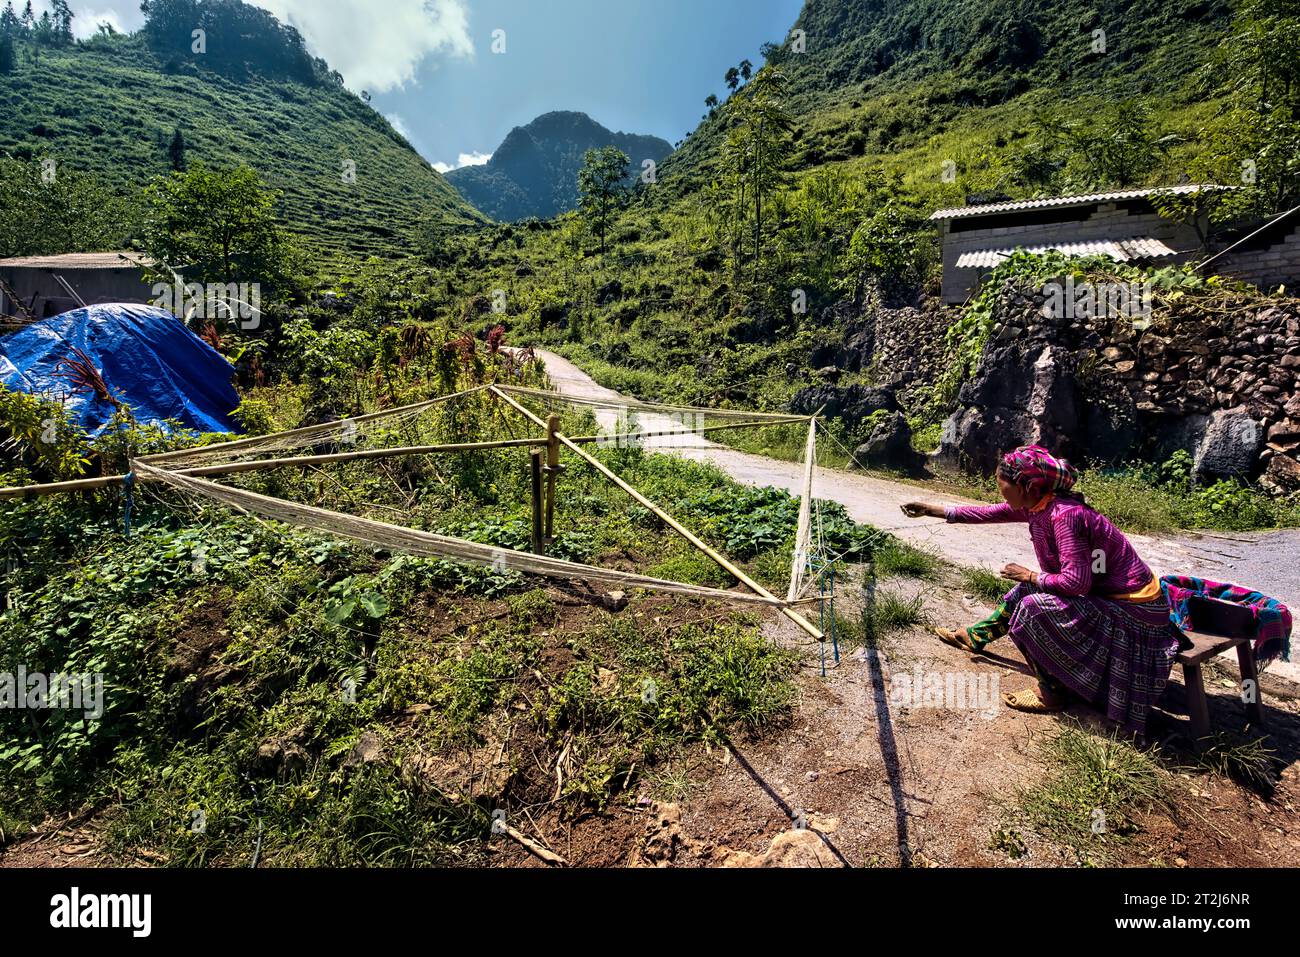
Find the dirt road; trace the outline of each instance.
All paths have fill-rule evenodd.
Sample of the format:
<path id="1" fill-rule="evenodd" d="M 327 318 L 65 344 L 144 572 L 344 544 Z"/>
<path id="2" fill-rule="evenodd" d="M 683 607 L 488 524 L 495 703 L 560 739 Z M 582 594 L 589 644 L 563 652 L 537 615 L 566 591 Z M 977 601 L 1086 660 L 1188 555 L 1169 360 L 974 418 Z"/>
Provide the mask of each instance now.
<path id="1" fill-rule="evenodd" d="M 1036 568 L 1037 564 L 1026 530 L 1018 525 L 960 526 L 933 519 L 907 520 L 899 510 L 902 503 L 920 499 L 959 503 L 965 500 L 948 495 L 937 496 L 913 485 L 843 470 L 818 468 L 814 477 L 814 496 L 842 503 L 854 520 L 888 530 L 903 540 L 935 551 L 954 563 L 998 569 L 1010 561 Z M 1183 533 L 1167 536 L 1129 535 L 1131 541 L 1157 574 L 1175 573 L 1240 582 L 1278 598 L 1293 608 L 1300 607 L 1300 529 L 1257 533 Z M 713 464 L 744 484 L 782 488 L 798 495 L 803 481 L 801 465 L 737 451 L 696 436 L 670 437 L 647 439 L 647 446 Z M 627 401 L 623 395 L 599 385 L 567 359 L 547 351 L 537 350 L 555 387 L 567 395 L 607 401 L 616 406 Z M 681 427 L 670 419 L 638 412 L 637 426 L 648 431 Z M 1269 670 L 1300 683 L 1300 662 L 1276 662 Z M 601 427 L 612 430 L 620 415 L 613 409 L 597 412 Z"/>

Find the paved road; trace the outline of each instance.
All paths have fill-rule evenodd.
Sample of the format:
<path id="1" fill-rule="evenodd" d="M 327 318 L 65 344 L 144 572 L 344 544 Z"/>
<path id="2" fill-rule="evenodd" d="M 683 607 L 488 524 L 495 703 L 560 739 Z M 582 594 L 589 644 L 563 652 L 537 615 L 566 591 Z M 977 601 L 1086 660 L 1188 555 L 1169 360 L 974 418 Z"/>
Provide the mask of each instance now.
<path id="1" fill-rule="evenodd" d="M 961 526 L 933 519 L 907 520 L 899 510 L 902 503 L 919 499 L 935 500 L 937 496 L 915 486 L 854 472 L 817 468 L 814 475 L 814 496 L 841 502 L 854 520 L 889 530 L 905 541 L 932 549 L 952 562 L 997 570 L 1010 561 L 1036 568 L 1036 560 L 1026 530 L 1018 525 Z M 1187 533 L 1153 536 L 1131 534 L 1130 540 L 1157 574 L 1178 573 L 1213 579 L 1242 582 L 1284 601 L 1292 608 L 1300 607 L 1300 529 L 1257 533 Z M 802 487 L 802 465 L 738 451 L 697 436 L 669 436 L 649 439 L 645 445 L 716 465 L 737 481 L 756 486 L 773 486 L 799 494 Z M 612 432 L 619 419 L 618 406 L 627 401 L 623 395 L 599 385 L 567 359 L 551 352 L 537 350 L 556 389 L 567 395 L 610 402 L 614 408 L 597 410 L 601 427 Z M 637 427 L 649 431 L 681 427 L 667 417 L 638 412 Z M 1274 664 L 1269 671 L 1300 682 L 1300 661 Z M 938 501 L 960 503 L 966 500 L 944 495 Z"/>

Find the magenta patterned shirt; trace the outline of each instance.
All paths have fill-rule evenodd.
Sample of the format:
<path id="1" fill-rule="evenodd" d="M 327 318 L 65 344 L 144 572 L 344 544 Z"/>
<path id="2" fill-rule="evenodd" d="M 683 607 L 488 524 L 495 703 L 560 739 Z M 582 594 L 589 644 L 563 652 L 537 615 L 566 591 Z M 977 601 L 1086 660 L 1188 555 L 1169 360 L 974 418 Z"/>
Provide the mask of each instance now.
<path id="1" fill-rule="evenodd" d="M 973 524 L 1027 522 L 1040 569 L 1038 584 L 1044 591 L 1064 596 L 1094 595 L 1102 597 L 1136 592 L 1152 582 L 1153 575 L 1127 539 L 1104 515 L 1075 500 L 1058 495 L 1039 513 L 1014 508 L 1005 503 L 987 506 L 949 506 L 944 510 L 948 522 Z"/>

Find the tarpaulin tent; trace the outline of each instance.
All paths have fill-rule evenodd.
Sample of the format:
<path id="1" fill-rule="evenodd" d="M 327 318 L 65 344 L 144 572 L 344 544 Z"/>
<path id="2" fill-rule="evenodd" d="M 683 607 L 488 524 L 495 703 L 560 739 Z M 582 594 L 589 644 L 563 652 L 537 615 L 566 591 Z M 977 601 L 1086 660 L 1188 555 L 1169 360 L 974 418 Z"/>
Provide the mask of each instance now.
<path id="1" fill-rule="evenodd" d="M 112 403 L 85 387 L 77 388 L 70 380 L 65 360 L 77 360 L 77 349 L 88 357 L 117 401 L 128 406 L 138 422 L 149 423 L 177 420 L 185 427 L 201 432 L 238 432 L 230 415 L 240 400 L 232 385 L 233 366 L 171 313 L 155 307 L 131 304 L 91 305 L 36 322 L 19 331 L 0 337 L 0 382 L 11 390 L 45 395 L 62 401 L 72 421 L 93 436 L 100 433 L 115 413 Z"/>

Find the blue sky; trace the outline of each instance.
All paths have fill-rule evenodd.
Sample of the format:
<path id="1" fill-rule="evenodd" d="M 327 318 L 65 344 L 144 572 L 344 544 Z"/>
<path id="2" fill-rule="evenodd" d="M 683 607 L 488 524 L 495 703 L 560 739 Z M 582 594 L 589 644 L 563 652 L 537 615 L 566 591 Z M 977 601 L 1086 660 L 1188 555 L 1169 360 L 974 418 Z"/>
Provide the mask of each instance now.
<path id="1" fill-rule="evenodd" d="M 802 0 L 249 0 L 299 27 L 311 48 L 342 73 L 351 89 L 370 91 L 374 107 L 389 117 L 427 159 L 444 167 L 486 157 L 512 128 L 553 109 L 580 110 L 614 130 L 660 135 L 674 144 L 698 123 L 708 93 L 723 94 L 725 69 L 747 58 L 758 64 L 761 43 L 784 40 L 802 5 Z M 77 33 L 89 36 L 98 20 L 109 20 L 119 30 L 135 30 L 141 23 L 138 0 L 71 0 Z M 504 31 L 505 53 L 493 53 L 494 31 Z"/>

